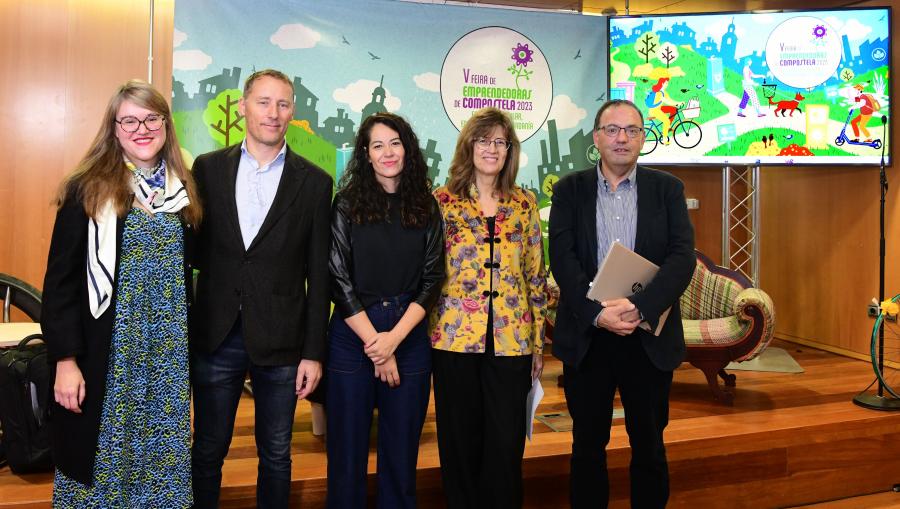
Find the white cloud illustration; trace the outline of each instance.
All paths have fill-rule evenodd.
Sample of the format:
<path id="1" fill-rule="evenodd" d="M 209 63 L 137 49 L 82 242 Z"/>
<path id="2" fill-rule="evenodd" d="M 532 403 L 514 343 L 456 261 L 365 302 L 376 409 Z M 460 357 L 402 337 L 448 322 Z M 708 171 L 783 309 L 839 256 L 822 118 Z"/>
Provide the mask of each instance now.
<path id="1" fill-rule="evenodd" d="M 434 92 L 439 92 L 440 88 L 440 77 L 438 74 L 431 72 L 427 72 L 422 74 L 414 75 L 413 79 L 417 87 L 424 90 Z"/>
<path id="2" fill-rule="evenodd" d="M 557 95 L 553 100 L 548 119 L 555 119 L 557 129 L 566 129 L 576 127 L 587 115 L 587 111 L 574 103 L 568 95 Z M 542 128 L 545 132 L 547 128 L 546 122 Z"/>
<path id="3" fill-rule="evenodd" d="M 519 169 L 523 168 L 527 166 L 529 161 L 528 155 L 524 152 L 520 150 L 519 157 Z"/>
<path id="4" fill-rule="evenodd" d="M 212 57 L 208 55 L 201 50 L 179 50 L 173 52 L 173 68 L 179 70 L 187 71 L 192 70 L 205 70 L 212 62 Z"/>
<path id="5" fill-rule="evenodd" d="M 845 21 L 842 19 L 835 17 L 828 17 L 824 20 L 830 25 L 841 35 L 846 35 L 849 40 L 856 41 L 865 39 L 872 30 L 870 26 L 866 26 L 854 18 Z"/>
<path id="6" fill-rule="evenodd" d="M 342 88 L 335 89 L 332 95 L 333 99 L 340 103 L 348 104 L 353 111 L 360 112 L 372 99 L 372 93 L 375 88 L 379 86 L 379 82 L 372 80 L 366 80 L 364 79 L 353 82 Z M 385 88 L 385 95 L 384 104 L 387 110 L 392 112 L 398 110 L 401 106 L 401 100 L 397 97 L 392 95 L 389 89 Z"/>
<path id="7" fill-rule="evenodd" d="M 321 40 L 322 36 L 320 33 L 302 24 L 297 23 L 295 24 L 287 24 L 280 26 L 276 32 L 270 38 L 270 42 L 282 49 L 305 49 L 314 47 Z"/>
<path id="8" fill-rule="evenodd" d="M 173 47 L 176 48 L 180 46 L 184 41 L 188 39 L 188 35 L 184 32 L 181 31 L 174 27 L 173 34 Z"/>

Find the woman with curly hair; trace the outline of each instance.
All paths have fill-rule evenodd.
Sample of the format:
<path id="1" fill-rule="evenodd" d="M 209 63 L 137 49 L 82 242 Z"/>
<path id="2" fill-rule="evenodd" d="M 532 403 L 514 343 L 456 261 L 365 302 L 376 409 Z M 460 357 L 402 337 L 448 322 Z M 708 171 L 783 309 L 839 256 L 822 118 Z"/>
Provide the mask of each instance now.
<path id="1" fill-rule="evenodd" d="M 84 157 L 61 186 L 45 276 L 41 324 L 52 370 L 55 402 L 51 404 L 50 417 L 53 456 L 56 467 L 53 507 L 190 507 L 192 503 L 190 446 L 190 398 L 188 356 L 187 314 L 191 293 L 191 270 L 185 253 L 191 230 L 201 221 L 201 210 L 191 175 L 184 164 L 166 99 L 148 83 L 134 79 L 120 86 L 108 103 L 99 131 Z"/>
<path id="2" fill-rule="evenodd" d="M 484 108 L 468 119 L 459 135 L 447 185 L 435 191 L 445 224 L 447 277 L 430 319 L 438 441 L 444 492 L 450 509 L 484 507 L 496 508 L 522 507 L 521 465 L 525 438 L 526 398 L 534 380 L 541 375 L 546 299 L 546 280 L 539 213 L 535 195 L 515 184 L 519 161 L 519 142 L 509 116 L 495 108 Z"/>
<path id="3" fill-rule="evenodd" d="M 342 179 L 333 204 L 331 268 L 335 309 L 330 326 L 326 389 L 328 478 L 327 506 L 331 508 L 365 508 L 369 434 L 374 408 L 378 407 L 377 482 L 377 506 L 383 508 L 415 508 L 415 483 L 418 446 L 430 394 L 431 357 L 425 318 L 440 289 L 444 276 L 443 242 L 440 213 L 431 192 L 426 164 L 413 130 L 403 118 L 389 113 L 377 113 L 365 119 L 358 130 L 353 156 Z"/>

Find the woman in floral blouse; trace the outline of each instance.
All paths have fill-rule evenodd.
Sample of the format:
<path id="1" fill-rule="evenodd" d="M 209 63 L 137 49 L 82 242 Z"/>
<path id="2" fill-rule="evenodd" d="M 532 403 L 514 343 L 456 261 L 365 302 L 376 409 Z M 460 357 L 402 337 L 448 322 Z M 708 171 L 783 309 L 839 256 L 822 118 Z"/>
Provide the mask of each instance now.
<path id="1" fill-rule="evenodd" d="M 538 207 L 534 194 L 515 185 L 519 161 L 519 143 L 510 117 L 496 108 L 485 108 L 475 113 L 464 126 L 458 139 L 447 184 L 435 191 L 444 221 L 447 277 L 430 318 L 437 431 L 444 491 L 450 508 L 494 507 L 522 507 L 521 464 L 525 438 L 526 396 L 542 369 L 546 278 Z"/>

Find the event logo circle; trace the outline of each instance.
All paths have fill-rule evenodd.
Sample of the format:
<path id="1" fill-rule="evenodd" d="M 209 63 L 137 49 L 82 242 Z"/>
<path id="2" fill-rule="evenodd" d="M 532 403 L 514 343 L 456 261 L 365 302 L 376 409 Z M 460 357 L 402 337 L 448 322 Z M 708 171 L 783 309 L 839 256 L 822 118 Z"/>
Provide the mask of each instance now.
<path id="1" fill-rule="evenodd" d="M 777 26 L 769 35 L 766 45 L 766 62 L 772 75 L 783 83 L 791 87 L 802 89 L 815 87 L 823 83 L 835 74 L 841 61 L 841 51 L 840 35 L 833 27 L 823 20 L 809 16 L 799 16 L 786 20 Z"/>
<path id="2" fill-rule="evenodd" d="M 534 42 L 519 32 L 503 27 L 491 26 L 473 30 L 457 40 L 448 52 L 443 62 L 440 79 L 440 92 L 444 108 L 452 124 L 458 131 L 476 110 L 486 107 L 496 107 L 510 114 L 520 141 L 525 141 L 537 132 L 548 118 L 553 96 L 553 88 L 550 68 L 545 56 Z"/>

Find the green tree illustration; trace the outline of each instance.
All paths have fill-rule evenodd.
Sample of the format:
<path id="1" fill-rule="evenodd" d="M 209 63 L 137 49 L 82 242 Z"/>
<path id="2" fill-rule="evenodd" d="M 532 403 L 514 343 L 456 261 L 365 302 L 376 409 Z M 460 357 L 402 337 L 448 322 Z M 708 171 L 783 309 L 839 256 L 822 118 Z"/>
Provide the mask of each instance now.
<path id="1" fill-rule="evenodd" d="M 217 95 L 213 100 L 209 101 L 203 115 L 204 122 L 207 126 L 210 135 L 220 146 L 228 146 L 242 139 L 245 130 L 241 124 L 243 117 L 238 110 L 238 105 L 242 92 L 237 89 L 226 89 Z"/>
<path id="2" fill-rule="evenodd" d="M 854 79 L 855 75 L 855 74 L 851 69 L 847 68 L 846 68 L 841 71 L 841 72 L 840 76 L 843 81 L 848 82 Z"/>
<path id="3" fill-rule="evenodd" d="M 645 63 L 648 63 L 651 56 L 655 55 L 655 51 L 659 43 L 659 38 L 655 33 L 647 32 L 640 36 L 636 43 L 635 42 L 636 51 L 645 58 Z"/>

